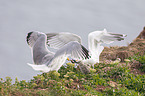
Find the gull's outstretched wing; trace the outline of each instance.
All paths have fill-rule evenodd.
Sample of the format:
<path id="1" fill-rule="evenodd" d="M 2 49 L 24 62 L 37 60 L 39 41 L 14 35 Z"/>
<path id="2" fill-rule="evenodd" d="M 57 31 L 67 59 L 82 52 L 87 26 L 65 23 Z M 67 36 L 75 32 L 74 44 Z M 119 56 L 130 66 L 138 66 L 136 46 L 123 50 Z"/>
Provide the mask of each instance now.
<path id="1" fill-rule="evenodd" d="M 119 34 L 107 32 L 107 30 L 105 29 L 102 31 L 97 31 L 91 32 L 89 35 L 91 36 L 88 38 L 95 38 L 93 39 L 97 41 L 96 42 L 100 43 L 104 43 L 109 44 L 114 42 L 115 41 L 120 41 L 125 39 L 123 38 L 127 36 L 123 34 Z"/>
<path id="2" fill-rule="evenodd" d="M 55 49 L 59 49 L 60 48 L 66 44 L 72 41 L 79 41 L 77 42 L 81 43 L 81 37 L 75 34 L 67 32 L 62 32 L 60 33 L 49 33 L 45 34 L 47 35 L 47 42 L 48 46 Z"/>
<path id="3" fill-rule="evenodd" d="M 114 42 L 115 41 L 120 41 L 125 39 L 123 38 L 127 36 L 123 34 L 116 34 L 105 31 L 107 30 L 105 29 L 102 31 L 96 31 L 89 33 L 88 38 L 89 47 L 88 45 L 89 49 L 89 51 L 93 50 L 93 51 L 97 49 L 97 50 L 101 49 L 99 53 L 103 50 L 103 46 L 100 45 L 103 43 L 109 44 Z"/>
<path id="4" fill-rule="evenodd" d="M 49 62 L 47 63 L 49 64 L 47 64 L 50 69 L 51 66 L 51 69 L 56 70 L 58 70 L 65 62 L 67 57 L 69 56 L 74 59 L 82 60 L 85 59 L 89 59 L 90 58 L 88 50 L 79 43 L 80 42 L 74 41 L 72 41 L 68 43 L 63 46 L 63 47 L 58 50 L 57 51 L 54 56 L 54 58 Z"/>
<path id="5" fill-rule="evenodd" d="M 54 57 L 61 56 L 59 55 L 65 54 L 67 56 L 71 56 L 71 58 L 83 60 L 84 59 L 88 59 L 89 57 L 89 51 L 82 45 L 78 42 L 76 41 L 73 41 L 69 42 L 69 43 L 65 45 L 61 48 L 55 53 Z"/>

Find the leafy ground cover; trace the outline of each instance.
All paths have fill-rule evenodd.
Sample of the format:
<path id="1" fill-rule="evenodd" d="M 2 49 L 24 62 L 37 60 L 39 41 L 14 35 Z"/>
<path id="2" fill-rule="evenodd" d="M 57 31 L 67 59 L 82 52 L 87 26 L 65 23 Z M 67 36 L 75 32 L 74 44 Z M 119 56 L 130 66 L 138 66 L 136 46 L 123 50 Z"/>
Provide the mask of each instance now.
<path id="1" fill-rule="evenodd" d="M 131 58 L 125 60 L 125 63 L 117 62 L 113 62 L 113 61 L 96 64 L 95 63 L 94 69 L 90 68 L 90 73 L 88 74 L 82 74 L 78 66 L 76 68 L 75 64 L 69 63 L 68 63 L 64 66 L 62 66 L 58 72 L 54 71 L 52 71 L 48 73 L 43 73 L 40 75 L 34 76 L 31 80 L 27 82 L 24 80 L 20 81 L 16 78 L 14 84 L 11 84 L 12 79 L 10 77 L 6 77 L 6 80 L 0 79 L 0 96 L 93 96 L 141 96 L 145 96 L 145 65 L 144 67 L 145 61 L 145 56 L 138 56 L 136 55 Z"/>

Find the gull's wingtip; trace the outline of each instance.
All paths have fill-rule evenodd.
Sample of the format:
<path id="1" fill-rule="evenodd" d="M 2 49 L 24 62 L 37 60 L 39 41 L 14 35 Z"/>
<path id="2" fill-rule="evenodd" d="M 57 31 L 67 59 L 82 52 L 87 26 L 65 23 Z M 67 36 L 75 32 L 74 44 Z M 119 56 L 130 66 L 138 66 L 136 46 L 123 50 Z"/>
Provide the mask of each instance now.
<path id="1" fill-rule="evenodd" d="M 89 59 L 90 57 L 89 51 L 83 46 L 81 44 L 82 52 L 84 53 L 84 57 L 85 59 Z"/>
<path id="2" fill-rule="evenodd" d="M 28 44 L 29 45 L 30 45 L 29 40 L 29 38 L 32 36 L 30 35 L 34 32 L 29 32 L 27 35 L 26 40 Z"/>

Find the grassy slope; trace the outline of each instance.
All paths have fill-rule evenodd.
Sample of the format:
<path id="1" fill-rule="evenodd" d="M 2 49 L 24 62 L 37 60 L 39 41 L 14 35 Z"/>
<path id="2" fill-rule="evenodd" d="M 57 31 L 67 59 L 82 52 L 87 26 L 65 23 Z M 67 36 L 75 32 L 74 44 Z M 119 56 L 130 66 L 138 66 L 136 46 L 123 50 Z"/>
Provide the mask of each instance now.
<path id="1" fill-rule="evenodd" d="M 96 64 L 94 69 L 90 69 L 91 73 L 86 75 L 81 73 L 79 69 L 74 67 L 74 64 L 68 63 L 67 66 L 62 66 L 60 70 L 58 72 L 52 71 L 48 73 L 44 73 L 40 75 L 35 76 L 28 82 L 24 81 L 26 80 L 18 81 L 16 77 L 15 84 L 11 84 L 11 80 L 12 81 L 10 77 L 6 77 L 5 81 L 1 79 L 0 84 L 0 95 L 6 96 L 4 95 L 13 96 L 63 96 L 92 96 L 90 95 L 107 96 L 129 96 L 127 95 L 134 96 L 144 96 L 145 94 L 145 75 L 143 71 L 145 71 L 145 67 L 143 65 L 145 62 L 145 56 L 143 57 L 135 56 L 129 59 L 132 60 L 128 63 L 113 62 Z M 139 67 L 135 67 L 135 61 L 141 62 L 137 64 L 137 65 L 141 64 L 141 66 Z M 136 69 L 136 72 L 133 71 Z M 140 69 L 140 70 L 137 69 L 141 68 Z"/>

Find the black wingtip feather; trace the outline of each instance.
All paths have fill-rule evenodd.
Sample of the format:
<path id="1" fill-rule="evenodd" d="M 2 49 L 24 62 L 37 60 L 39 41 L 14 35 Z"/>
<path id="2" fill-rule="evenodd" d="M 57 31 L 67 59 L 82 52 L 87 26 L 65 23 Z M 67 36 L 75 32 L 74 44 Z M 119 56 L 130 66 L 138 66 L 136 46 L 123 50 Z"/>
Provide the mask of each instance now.
<path id="1" fill-rule="evenodd" d="M 118 38 L 120 39 L 116 39 L 119 41 L 124 40 L 124 38 Z"/>
<path id="2" fill-rule="evenodd" d="M 83 51 L 85 55 L 85 59 L 89 59 L 90 57 L 89 52 L 85 47 L 81 45 L 82 49 L 82 51 Z"/>
<path id="3" fill-rule="evenodd" d="M 124 40 L 123 34 L 122 36 L 116 36 L 115 34 L 114 38 L 117 38 L 115 39 L 119 41 Z"/>
<path id="4" fill-rule="evenodd" d="M 31 35 L 33 32 L 29 32 L 26 38 L 26 40 L 29 46 L 29 39 Z"/>
<path id="5" fill-rule="evenodd" d="M 47 35 L 47 45 L 50 46 L 49 41 L 51 38 L 57 35 L 57 33 L 49 33 L 45 34 Z"/>

